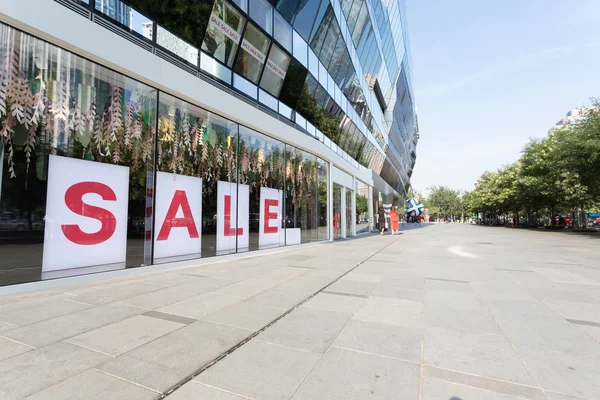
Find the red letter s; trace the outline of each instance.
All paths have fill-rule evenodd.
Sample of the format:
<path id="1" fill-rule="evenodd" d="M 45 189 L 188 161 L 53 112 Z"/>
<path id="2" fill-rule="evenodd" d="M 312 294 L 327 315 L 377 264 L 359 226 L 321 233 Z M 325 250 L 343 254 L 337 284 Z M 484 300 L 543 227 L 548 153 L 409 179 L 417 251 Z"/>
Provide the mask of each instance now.
<path id="1" fill-rule="evenodd" d="M 92 193 L 100 195 L 103 200 L 108 201 L 117 201 L 116 195 L 110 187 L 104 184 L 97 182 L 81 182 L 73 185 L 67 189 L 64 199 L 67 207 L 75 214 L 95 219 L 101 222 L 101 229 L 95 233 L 87 233 L 82 231 L 78 225 L 61 225 L 62 230 L 66 238 L 75 244 L 84 245 L 95 245 L 106 241 L 113 235 L 116 229 L 116 218 L 112 213 L 105 209 L 98 207 L 85 204 L 82 199 L 85 194 Z"/>

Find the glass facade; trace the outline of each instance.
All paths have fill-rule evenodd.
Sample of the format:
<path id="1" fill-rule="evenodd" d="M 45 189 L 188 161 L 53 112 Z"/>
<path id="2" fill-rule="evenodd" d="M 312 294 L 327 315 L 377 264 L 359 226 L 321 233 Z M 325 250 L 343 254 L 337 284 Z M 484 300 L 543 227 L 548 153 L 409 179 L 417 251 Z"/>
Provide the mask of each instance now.
<path id="1" fill-rule="evenodd" d="M 278 131 L 260 133 L 215 113 L 219 111 L 200 99 L 212 112 L 165 92 L 168 84 L 145 84 L 0 23 L 0 259 L 9 261 L 0 268 L 0 285 L 139 266 L 339 238 L 369 231 L 368 184 L 345 187 L 331 183 L 331 163 L 282 140 Z M 184 79 L 204 79 L 257 106 L 259 118 L 278 117 L 333 151 L 341 169 L 369 181 L 361 172 L 369 168 L 394 199 L 405 196 L 416 160 L 418 128 L 412 84 L 408 38 L 400 0 L 95 0 L 72 0 L 80 18 L 88 9 L 90 21 L 100 17 L 102 24 L 155 55 L 192 74 Z M 221 110 L 232 119 L 240 120 L 232 110 Z M 309 146 L 317 154 L 328 154 Z"/>
<path id="2" fill-rule="evenodd" d="M 329 239 L 327 211 L 329 164 L 316 156 L 238 124 L 0 23 L 0 59 L 7 60 L 0 74 L 5 92 L 0 93 L 0 184 L 0 286 L 4 285 L 232 253 Z"/>

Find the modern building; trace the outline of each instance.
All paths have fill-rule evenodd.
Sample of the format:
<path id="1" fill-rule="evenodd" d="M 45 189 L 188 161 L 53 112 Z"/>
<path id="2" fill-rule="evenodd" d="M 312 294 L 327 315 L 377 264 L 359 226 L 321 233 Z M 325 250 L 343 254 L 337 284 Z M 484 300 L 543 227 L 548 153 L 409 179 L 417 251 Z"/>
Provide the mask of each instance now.
<path id="1" fill-rule="evenodd" d="M 580 108 L 576 108 L 572 109 L 562 118 L 548 131 L 548 135 L 551 135 L 554 130 L 562 128 L 570 125 L 579 123 L 579 122 L 583 121 L 587 113 L 595 107 L 582 107 Z"/>
<path id="2" fill-rule="evenodd" d="M 403 204 L 416 160 L 418 126 L 411 80 L 410 49 L 403 0 L 143 0 L 0 0 L 0 286 L 174 262 L 189 263 L 199 258 L 350 237 L 373 229 L 377 207 Z M 362 197 L 358 213 L 356 195 L 368 196 L 367 212 Z"/>

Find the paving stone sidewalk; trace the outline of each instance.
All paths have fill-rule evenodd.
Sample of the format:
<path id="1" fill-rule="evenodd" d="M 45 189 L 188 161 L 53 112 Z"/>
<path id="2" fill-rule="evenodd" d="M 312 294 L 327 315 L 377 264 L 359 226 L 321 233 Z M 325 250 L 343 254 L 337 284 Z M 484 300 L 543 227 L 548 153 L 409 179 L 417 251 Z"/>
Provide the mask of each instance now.
<path id="1" fill-rule="evenodd" d="M 121 399 L 214 400 L 265 399 L 322 400 L 403 399 L 534 399 L 571 400 L 600 398 L 600 239 L 592 237 L 463 225 L 431 225 L 405 230 L 401 236 L 366 236 L 344 241 L 287 249 L 265 255 L 216 259 L 211 263 L 42 291 L 0 297 L 0 399 Z"/>

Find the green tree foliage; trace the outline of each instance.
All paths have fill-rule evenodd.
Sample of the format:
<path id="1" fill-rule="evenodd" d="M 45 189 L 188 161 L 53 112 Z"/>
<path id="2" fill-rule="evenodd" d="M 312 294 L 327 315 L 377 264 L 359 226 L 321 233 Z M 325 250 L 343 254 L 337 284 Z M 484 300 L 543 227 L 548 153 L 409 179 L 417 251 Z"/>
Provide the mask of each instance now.
<path id="1" fill-rule="evenodd" d="M 368 200 L 367 196 L 366 196 L 358 194 L 356 196 L 356 214 L 360 214 L 364 213 L 368 211 Z"/>
<path id="2" fill-rule="evenodd" d="M 494 172 L 486 172 L 479 179 L 474 190 L 465 197 L 465 206 L 471 212 L 479 212 L 497 215 L 524 215 L 531 219 L 533 214 L 545 214 L 554 215 L 560 212 L 572 212 L 579 215 L 579 222 L 583 222 L 583 213 L 596 210 L 600 199 L 600 100 L 592 99 L 594 107 L 588 112 L 582 122 L 553 131 L 549 137 L 542 139 L 532 139 L 525 147 L 519 160 L 510 165 L 504 166 Z"/>

